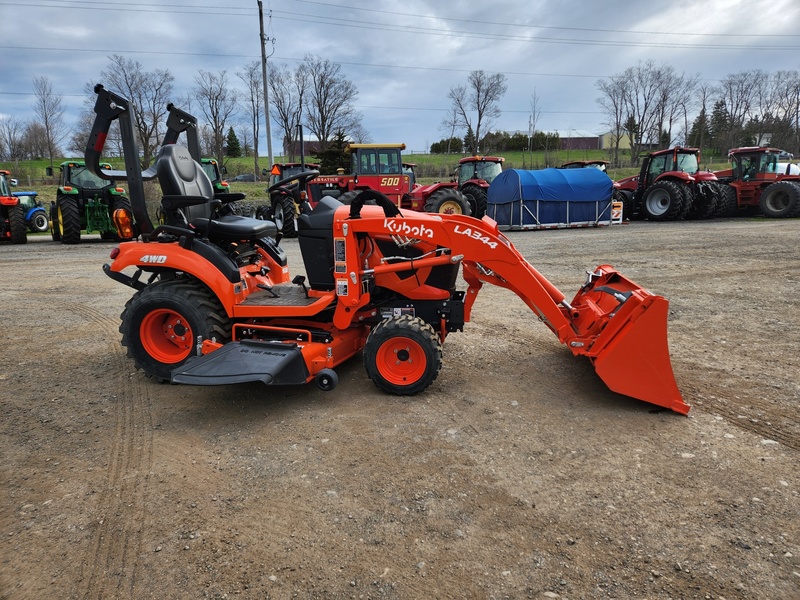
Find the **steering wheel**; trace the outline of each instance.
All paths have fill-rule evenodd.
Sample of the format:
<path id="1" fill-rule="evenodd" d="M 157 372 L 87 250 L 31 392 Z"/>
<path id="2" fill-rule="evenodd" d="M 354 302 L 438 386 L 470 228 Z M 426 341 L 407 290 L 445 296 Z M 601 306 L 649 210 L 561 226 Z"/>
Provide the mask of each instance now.
<path id="1" fill-rule="evenodd" d="M 289 183 L 296 180 L 301 188 L 306 186 L 308 182 L 319 176 L 320 172 L 317 170 L 307 170 L 279 181 L 266 189 L 267 193 L 271 193 L 282 187 L 287 187 Z"/>

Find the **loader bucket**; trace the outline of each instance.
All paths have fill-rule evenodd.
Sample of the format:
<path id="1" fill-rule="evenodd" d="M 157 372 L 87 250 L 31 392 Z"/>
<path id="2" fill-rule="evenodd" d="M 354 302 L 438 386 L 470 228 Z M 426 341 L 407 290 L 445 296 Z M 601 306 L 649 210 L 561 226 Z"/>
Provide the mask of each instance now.
<path id="1" fill-rule="evenodd" d="M 604 265 L 596 272 L 573 300 L 575 314 L 591 310 L 595 317 L 591 320 L 583 316 L 575 321 L 589 330 L 583 333 L 596 335 L 586 355 L 590 357 L 598 375 L 611 390 L 686 415 L 690 409 L 681 396 L 672 369 L 668 346 L 667 331 L 668 301 L 663 297 L 648 292 L 615 271 Z"/>

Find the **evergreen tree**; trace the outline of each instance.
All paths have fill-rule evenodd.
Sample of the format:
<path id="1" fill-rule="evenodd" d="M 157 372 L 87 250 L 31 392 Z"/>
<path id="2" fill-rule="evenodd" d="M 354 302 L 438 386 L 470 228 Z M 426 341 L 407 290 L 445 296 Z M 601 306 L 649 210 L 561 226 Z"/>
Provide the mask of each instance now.
<path id="1" fill-rule="evenodd" d="M 704 108 L 703 107 L 693 123 L 688 138 L 687 142 L 690 146 L 703 149 L 709 145 L 712 138 L 708 117 Z"/>
<path id="2" fill-rule="evenodd" d="M 345 150 L 347 146 L 347 138 L 342 130 L 338 130 L 335 134 L 334 139 L 327 143 L 326 149 L 315 154 L 314 158 L 320 163 L 320 173 L 336 173 L 338 168 L 343 168 L 346 173 L 351 171 L 350 155 Z"/>
<path id="3" fill-rule="evenodd" d="M 226 142 L 227 147 L 226 150 L 226 156 L 234 158 L 240 157 L 242 153 L 240 143 L 232 127 L 230 127 L 227 135 Z"/>
<path id="4" fill-rule="evenodd" d="M 709 126 L 711 136 L 710 145 L 717 153 L 726 154 L 730 145 L 728 141 L 731 135 L 731 119 L 724 100 L 718 100 L 714 105 Z"/>

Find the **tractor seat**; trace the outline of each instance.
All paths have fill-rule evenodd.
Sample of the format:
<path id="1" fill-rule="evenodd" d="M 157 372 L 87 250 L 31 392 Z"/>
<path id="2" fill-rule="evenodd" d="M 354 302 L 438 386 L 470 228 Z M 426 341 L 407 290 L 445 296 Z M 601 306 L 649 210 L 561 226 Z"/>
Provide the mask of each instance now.
<path id="1" fill-rule="evenodd" d="M 226 241 L 252 241 L 277 234 L 277 228 L 274 222 L 235 215 L 228 215 L 212 220 L 213 206 L 219 206 L 219 200 L 215 200 L 213 185 L 200 164 L 193 160 L 187 148 L 173 144 L 163 145 L 159 153 L 155 167 L 163 196 L 162 205 L 165 210 L 169 224 L 184 227 L 189 226 L 213 240 Z"/>

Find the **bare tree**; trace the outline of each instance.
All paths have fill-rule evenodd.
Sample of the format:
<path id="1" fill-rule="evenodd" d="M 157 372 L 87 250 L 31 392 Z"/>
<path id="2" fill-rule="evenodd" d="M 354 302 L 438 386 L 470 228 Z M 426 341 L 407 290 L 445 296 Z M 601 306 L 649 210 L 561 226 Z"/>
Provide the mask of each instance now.
<path id="1" fill-rule="evenodd" d="M 468 150 L 473 153 L 477 153 L 483 132 L 489 132 L 495 120 L 500 116 L 501 112 L 498 103 L 507 90 L 507 78 L 502 73 L 488 74 L 482 70 L 471 71 L 468 80 L 468 87 L 463 85 L 451 87 L 448 97 L 452 101 L 452 106 L 458 116 L 460 129 L 467 131 Z"/>
<path id="2" fill-rule="evenodd" d="M 254 159 L 254 173 L 259 174 L 259 148 L 258 144 L 261 119 L 263 112 L 262 98 L 263 90 L 261 67 L 260 61 L 254 61 L 245 66 L 243 70 L 236 73 L 237 77 L 245 84 L 245 93 L 240 98 L 250 122 L 250 132 L 248 136 L 242 136 L 244 128 L 240 128 L 240 136 L 246 156 L 247 154 L 247 140 L 252 138 L 252 147 Z"/>
<path id="3" fill-rule="evenodd" d="M 320 143 L 320 150 L 325 150 L 337 131 L 344 132 L 345 136 L 350 136 L 352 132 L 361 121 L 361 114 L 356 111 L 353 104 L 357 98 L 358 92 L 354 84 L 342 75 L 340 65 L 315 55 L 306 55 L 304 61 L 309 83 L 307 99 L 305 109 L 307 124 L 310 130 L 317 138 Z"/>
<path id="4" fill-rule="evenodd" d="M 228 124 L 228 120 L 236 113 L 237 105 L 237 94 L 228 84 L 227 72 L 223 70 L 215 73 L 200 70 L 195 79 L 197 86 L 194 91 L 200 103 L 200 108 L 207 121 L 211 131 L 213 156 L 223 165 L 225 143 Z"/>
<path id="5" fill-rule="evenodd" d="M 30 121 L 26 126 L 23 137 L 24 141 L 25 154 L 32 159 L 37 159 L 47 157 L 49 150 L 49 139 L 44 125 L 36 121 Z"/>
<path id="6" fill-rule="evenodd" d="M 45 76 L 35 76 L 33 82 L 35 99 L 34 110 L 45 133 L 47 146 L 47 155 L 50 161 L 50 166 L 53 167 L 53 158 L 60 153 L 58 147 L 68 132 L 63 120 L 64 109 L 62 101 L 62 96 L 54 93 L 49 78 Z"/>
<path id="7" fill-rule="evenodd" d="M 753 116 L 753 107 L 758 87 L 758 80 L 764 75 L 759 71 L 744 71 L 739 73 L 728 75 L 721 83 L 719 87 L 719 98 L 724 101 L 728 112 L 729 122 L 729 130 L 725 140 L 727 148 L 737 147 L 741 141 L 746 122 Z"/>
<path id="8" fill-rule="evenodd" d="M 305 64 L 301 63 L 294 71 L 284 64 L 272 71 L 269 82 L 272 101 L 272 109 L 271 118 L 282 132 L 283 148 L 283 153 L 288 156 L 289 161 L 295 161 L 294 151 L 296 144 L 298 127 L 301 123 L 306 92 L 308 87 L 308 72 Z"/>
<path id="9" fill-rule="evenodd" d="M 456 131 L 459 129 L 459 118 L 458 113 L 454 105 L 451 106 L 440 124 L 439 129 L 445 133 L 447 141 L 446 153 L 450 154 L 452 150 L 451 146 L 452 140 L 455 136 Z"/>
<path id="10" fill-rule="evenodd" d="M 167 112 L 167 105 L 171 98 L 174 78 L 170 71 L 157 69 L 150 72 L 144 71 L 139 62 L 115 54 L 109 57 L 110 65 L 100 75 L 102 83 L 110 89 L 117 91 L 131 102 L 136 116 L 135 127 L 142 153 L 141 162 L 143 167 L 148 167 L 155 152 L 161 142 L 160 137 L 161 127 Z"/>
<path id="11" fill-rule="evenodd" d="M 539 102 L 539 98 L 535 88 L 534 91 L 531 95 L 530 104 L 530 109 L 528 121 L 528 151 L 530 154 L 530 162 L 533 163 L 533 137 L 535 133 L 538 122 L 541 116 L 541 110 Z"/>
<path id="12" fill-rule="evenodd" d="M 612 165 L 619 167 L 621 163 L 619 155 L 620 143 L 625 134 L 624 127 L 627 114 L 626 109 L 626 81 L 621 74 L 604 79 L 598 80 L 595 84 L 602 94 L 596 101 L 604 111 L 606 118 L 605 124 L 610 128 L 610 135 L 612 146 Z"/>
<path id="13" fill-rule="evenodd" d="M 10 116 L 0 120 L 0 155 L 4 160 L 13 161 L 23 157 L 24 147 L 24 122 L 15 116 Z"/>

